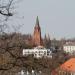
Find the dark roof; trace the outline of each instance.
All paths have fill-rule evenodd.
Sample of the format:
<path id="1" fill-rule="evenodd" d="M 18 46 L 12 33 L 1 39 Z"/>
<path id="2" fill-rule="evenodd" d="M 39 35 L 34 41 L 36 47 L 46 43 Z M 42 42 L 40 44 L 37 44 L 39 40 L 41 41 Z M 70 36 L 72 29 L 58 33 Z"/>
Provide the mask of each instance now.
<path id="1" fill-rule="evenodd" d="M 36 22 L 36 26 L 40 27 L 39 26 L 39 20 L 37 15 Z"/>
<path id="2" fill-rule="evenodd" d="M 75 46 L 75 42 L 66 42 L 67 43 L 63 45 L 65 46 Z"/>

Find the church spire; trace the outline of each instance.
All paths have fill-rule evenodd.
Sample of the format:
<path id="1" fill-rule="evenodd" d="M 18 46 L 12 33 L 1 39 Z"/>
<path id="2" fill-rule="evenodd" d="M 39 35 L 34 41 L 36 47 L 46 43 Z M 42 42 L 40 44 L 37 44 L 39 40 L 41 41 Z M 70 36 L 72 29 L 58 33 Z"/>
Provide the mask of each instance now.
<path id="1" fill-rule="evenodd" d="M 39 20 L 37 15 L 36 22 L 36 26 L 39 26 Z"/>
<path id="2" fill-rule="evenodd" d="M 39 20 L 37 15 L 36 22 L 34 29 L 33 42 L 35 46 L 37 46 L 42 45 L 42 41 L 41 34 L 41 29 L 39 25 Z"/>

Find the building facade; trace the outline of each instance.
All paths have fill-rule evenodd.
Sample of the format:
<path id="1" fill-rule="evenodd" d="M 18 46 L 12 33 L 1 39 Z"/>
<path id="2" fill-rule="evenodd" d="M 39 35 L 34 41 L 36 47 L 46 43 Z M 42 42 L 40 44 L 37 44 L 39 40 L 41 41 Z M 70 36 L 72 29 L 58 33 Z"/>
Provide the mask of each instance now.
<path id="1" fill-rule="evenodd" d="M 63 49 L 65 52 L 73 54 L 75 51 L 75 43 L 73 42 L 67 42 L 67 43 L 63 45 Z"/>
<path id="2" fill-rule="evenodd" d="M 39 47 L 35 47 L 34 49 L 23 49 L 23 56 L 25 56 L 32 55 L 36 58 L 49 57 L 51 57 L 52 59 L 52 54 L 51 56 L 52 52 L 51 53 L 50 49 L 47 49 L 41 46 L 37 46 Z"/>

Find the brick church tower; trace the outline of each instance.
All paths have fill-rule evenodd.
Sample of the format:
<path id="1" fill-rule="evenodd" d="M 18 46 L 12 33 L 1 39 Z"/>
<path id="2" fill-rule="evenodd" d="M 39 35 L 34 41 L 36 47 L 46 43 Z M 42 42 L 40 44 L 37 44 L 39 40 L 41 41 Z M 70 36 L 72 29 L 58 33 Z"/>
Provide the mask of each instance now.
<path id="1" fill-rule="evenodd" d="M 41 28 L 40 28 L 38 16 L 37 15 L 36 22 L 34 29 L 33 39 L 33 43 L 35 46 L 39 46 L 42 45 L 42 41 L 41 34 Z"/>

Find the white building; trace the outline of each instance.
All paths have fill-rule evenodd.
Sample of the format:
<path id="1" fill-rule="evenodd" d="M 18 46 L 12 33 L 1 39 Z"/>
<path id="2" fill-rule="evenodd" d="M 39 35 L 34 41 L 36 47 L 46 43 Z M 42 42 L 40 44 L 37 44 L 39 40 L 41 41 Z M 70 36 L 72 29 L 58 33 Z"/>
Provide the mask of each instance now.
<path id="1" fill-rule="evenodd" d="M 39 47 L 35 47 L 34 49 L 23 49 L 23 56 L 34 55 L 34 57 L 38 58 L 45 57 L 52 57 L 51 53 L 52 54 L 53 53 L 49 50 L 51 49 L 47 49 L 42 46 L 37 46 Z"/>
<path id="2" fill-rule="evenodd" d="M 75 43 L 71 42 L 67 42 L 64 46 L 63 44 L 63 50 L 68 53 L 72 53 L 72 55 L 75 51 Z"/>

